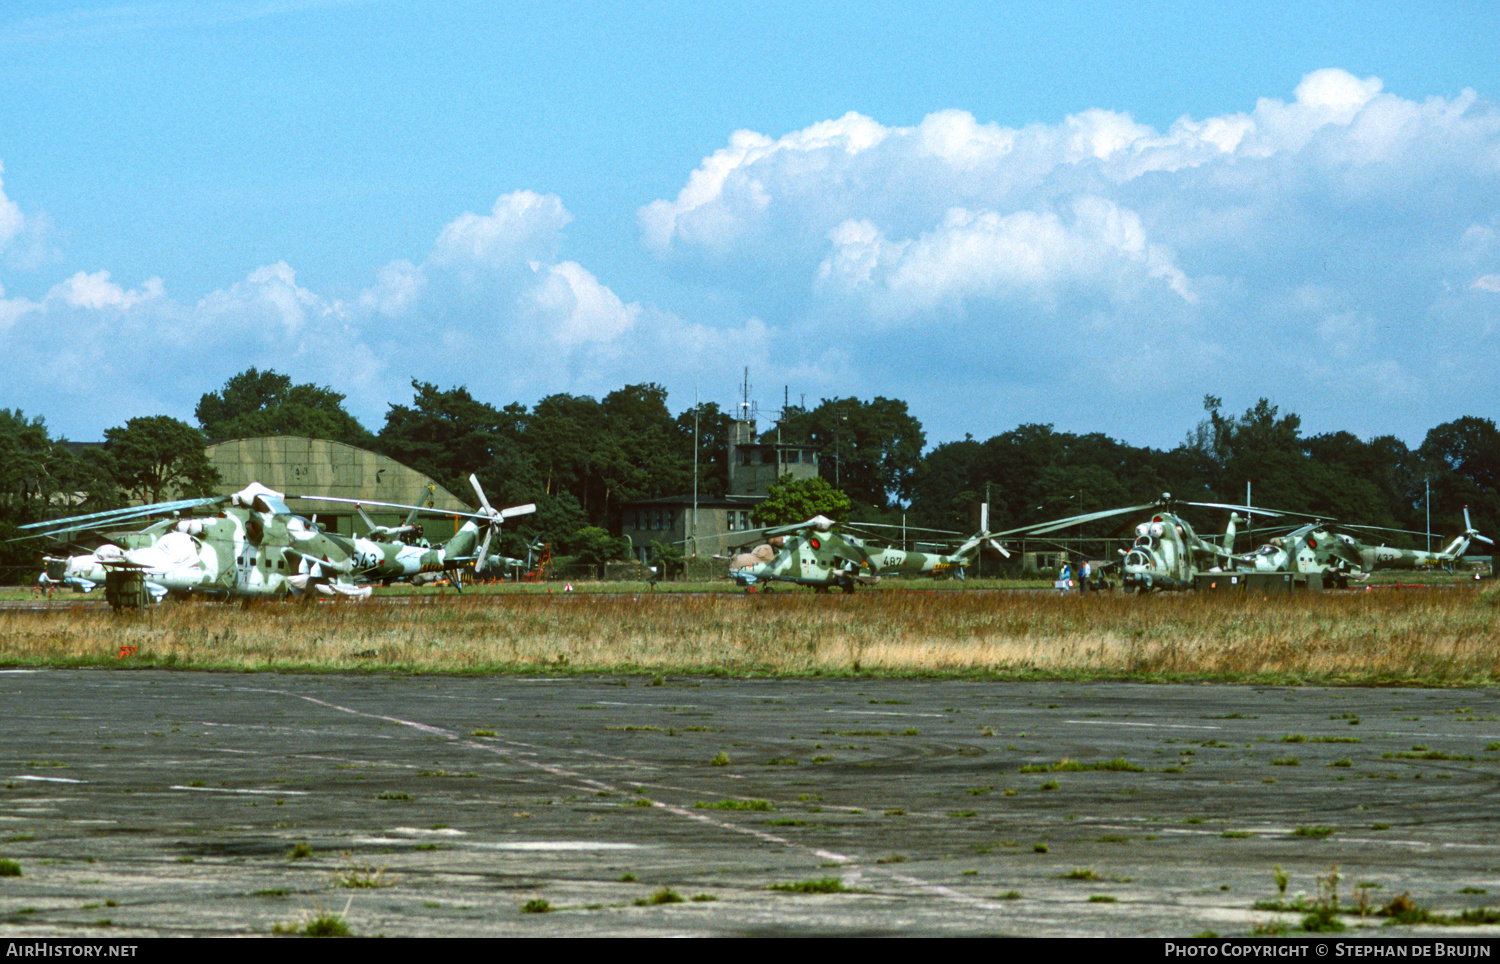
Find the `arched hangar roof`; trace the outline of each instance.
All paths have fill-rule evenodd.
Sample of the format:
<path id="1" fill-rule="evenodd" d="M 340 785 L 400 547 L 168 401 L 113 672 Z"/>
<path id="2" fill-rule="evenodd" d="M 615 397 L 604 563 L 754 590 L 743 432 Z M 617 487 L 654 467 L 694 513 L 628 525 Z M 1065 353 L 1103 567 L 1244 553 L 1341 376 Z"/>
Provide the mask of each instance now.
<path id="1" fill-rule="evenodd" d="M 217 494 L 231 494 L 253 481 L 290 495 L 302 494 L 413 505 L 431 483 L 436 486 L 433 494 L 434 510 L 472 512 L 471 507 L 425 475 L 382 455 L 341 442 L 295 436 L 267 436 L 222 441 L 207 446 L 206 454 L 223 479 Z"/>

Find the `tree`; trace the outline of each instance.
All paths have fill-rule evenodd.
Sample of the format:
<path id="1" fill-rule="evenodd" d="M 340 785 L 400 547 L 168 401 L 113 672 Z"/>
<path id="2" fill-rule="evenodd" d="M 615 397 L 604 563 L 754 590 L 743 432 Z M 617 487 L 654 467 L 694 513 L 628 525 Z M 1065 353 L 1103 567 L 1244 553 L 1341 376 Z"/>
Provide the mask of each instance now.
<path id="1" fill-rule="evenodd" d="M 1303 446 L 1311 462 L 1308 484 L 1315 492 L 1314 510 L 1358 524 L 1413 529 L 1415 506 L 1423 495 L 1419 480 L 1411 471 L 1413 458 L 1406 445 L 1392 436 L 1383 436 L 1366 443 L 1346 430 L 1314 436 L 1305 440 Z"/>
<path id="2" fill-rule="evenodd" d="M 1493 420 L 1466 416 L 1431 429 L 1416 452 L 1427 468 L 1423 474 L 1431 477 L 1434 526 L 1445 530 L 1462 518 L 1462 510 L 1466 506 L 1470 509 L 1472 522 L 1479 531 L 1488 536 L 1500 530 L 1500 437 Z"/>
<path id="3" fill-rule="evenodd" d="M 32 577 L 36 573 L 29 568 L 36 560 L 35 542 L 16 541 L 21 535 L 20 526 L 44 519 L 60 497 L 67 502 L 103 487 L 88 478 L 86 468 L 62 442 L 51 439 L 42 417 L 27 418 L 20 410 L 0 409 L 0 568 L 25 567 Z"/>
<path id="4" fill-rule="evenodd" d="M 839 522 L 849 513 L 852 505 L 849 497 L 820 477 L 799 480 L 785 474 L 780 481 L 768 487 L 768 498 L 752 512 L 752 520 L 757 526 L 766 527 L 800 523 L 820 514 Z"/>
<path id="5" fill-rule="evenodd" d="M 520 517 L 508 523 L 499 533 L 499 544 L 508 555 L 525 557 L 527 546 L 538 540 L 550 546 L 555 554 L 569 554 L 572 550 L 575 534 L 589 523 L 576 498 L 569 493 L 557 495 L 540 495 L 534 499 L 538 510 L 533 514 Z"/>
<path id="6" fill-rule="evenodd" d="M 529 501 L 539 490 L 533 463 L 523 444 L 528 422 L 525 407 L 515 403 L 501 410 L 477 400 L 462 386 L 444 391 L 431 384 L 413 380 L 414 398 L 412 406 L 391 405 L 376 443 L 378 451 L 428 476 L 453 492 L 469 492 L 468 475 L 476 474 L 492 503 Z"/>
<path id="7" fill-rule="evenodd" d="M 368 448 L 374 437 L 342 407 L 345 395 L 309 383 L 292 385 L 289 377 L 270 370 L 261 373 L 254 366 L 228 380 L 221 391 L 202 395 L 194 415 L 210 439 L 242 438 L 269 435 L 294 435 L 339 441 Z"/>
<path id="8" fill-rule="evenodd" d="M 207 441 L 202 432 L 179 420 L 166 416 L 131 418 L 124 426 L 107 429 L 101 458 L 104 467 L 116 485 L 144 504 L 208 495 L 221 481 L 218 472 L 209 461 L 205 452 Z"/>
<path id="9" fill-rule="evenodd" d="M 622 539 L 611 536 L 608 531 L 600 527 L 589 526 L 581 529 L 574 535 L 572 547 L 576 563 L 594 566 L 600 566 L 623 556 L 625 543 Z"/>
<path id="10" fill-rule="evenodd" d="M 216 430 L 238 419 L 261 413 L 280 405 L 290 387 L 290 377 L 268 370 L 263 373 L 252 367 L 230 378 L 220 392 L 207 393 L 202 396 L 195 410 L 195 416 L 203 430 L 212 437 L 230 437 L 215 434 Z"/>
<path id="11" fill-rule="evenodd" d="M 1442 424 L 1429 431 L 1418 451 L 1422 457 L 1438 464 L 1469 481 L 1478 489 L 1495 489 L 1500 486 L 1500 431 L 1490 419 L 1467 416 Z"/>
<path id="12" fill-rule="evenodd" d="M 984 500 L 984 474 L 979 467 L 983 457 L 983 445 L 968 435 L 963 441 L 941 444 L 928 454 L 913 485 L 912 522 L 919 526 L 960 530 L 968 523 L 973 505 Z"/>
<path id="13" fill-rule="evenodd" d="M 617 523 L 615 516 L 621 503 L 682 493 L 691 487 L 691 439 L 683 437 L 667 408 L 667 390 L 654 383 L 627 386 L 606 396 L 599 405 L 609 439 L 598 462 L 606 497 L 605 516 L 610 525 Z"/>
<path id="14" fill-rule="evenodd" d="M 526 445 L 535 460 L 537 472 L 543 491 L 548 494 L 571 493 L 589 520 L 602 522 L 606 498 L 599 472 L 600 462 L 612 459 L 598 402 L 591 397 L 559 393 L 542 398 L 533 409 L 526 431 Z"/>
<path id="15" fill-rule="evenodd" d="M 717 403 L 709 402 L 695 406 L 679 415 L 676 421 L 677 430 L 686 446 L 686 464 L 692 466 L 693 440 L 696 432 L 698 451 L 697 466 L 700 495 L 721 496 L 728 492 L 728 445 L 734 420 L 731 415 L 721 411 Z"/>
<path id="16" fill-rule="evenodd" d="M 28 420 L 20 410 L 0 409 L 0 518 L 28 521 L 44 507 L 46 496 L 56 489 L 52 482 L 56 464 L 54 445 L 40 416 Z"/>
<path id="17" fill-rule="evenodd" d="M 1300 439 L 1300 417 L 1291 413 L 1278 417 L 1279 409 L 1263 397 L 1240 417 L 1220 415 L 1221 399 L 1207 395 L 1203 403 L 1210 416 L 1189 439 L 1202 450 L 1212 468 L 1211 488 L 1219 499 L 1241 498 L 1246 481 L 1253 485 L 1253 497 L 1256 503 L 1296 511 L 1327 511 L 1318 505 L 1318 487 L 1309 484 L 1309 478 L 1316 473 Z"/>
<path id="18" fill-rule="evenodd" d="M 657 575 L 661 578 L 669 578 L 673 573 L 682 573 L 686 554 L 684 547 L 681 543 L 667 542 L 660 540 L 653 540 L 649 545 L 649 556 L 653 565 L 657 567 Z"/>
<path id="19" fill-rule="evenodd" d="M 905 401 L 878 397 L 867 403 L 856 398 L 826 399 L 814 410 L 790 408 L 776 427 L 784 442 L 804 441 L 821 448 L 820 474 L 856 501 L 883 510 L 911 500 L 926 440 L 919 421 L 909 414 Z"/>

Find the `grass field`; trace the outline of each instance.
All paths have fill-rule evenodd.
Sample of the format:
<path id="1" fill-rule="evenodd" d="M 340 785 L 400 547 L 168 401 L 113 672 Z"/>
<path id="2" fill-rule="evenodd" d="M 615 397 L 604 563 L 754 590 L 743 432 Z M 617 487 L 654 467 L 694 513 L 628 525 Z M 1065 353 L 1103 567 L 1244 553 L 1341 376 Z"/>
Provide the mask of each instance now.
<path id="1" fill-rule="evenodd" d="M 1461 586 L 1297 594 L 1285 597 L 1203 594 L 1061 596 L 1048 592 L 865 591 L 851 595 L 644 592 L 642 587 L 614 586 L 614 592 L 553 589 L 425 592 L 383 604 L 269 604 L 257 606 L 172 602 L 143 614 L 114 614 L 104 609 L 0 612 L 0 663 L 7 666 L 76 665 L 302 671 L 704 674 L 964 675 L 989 678 L 1190 679 L 1371 685 L 1487 685 L 1500 679 L 1500 591 Z M 954 584 L 911 583 L 943 590 Z"/>

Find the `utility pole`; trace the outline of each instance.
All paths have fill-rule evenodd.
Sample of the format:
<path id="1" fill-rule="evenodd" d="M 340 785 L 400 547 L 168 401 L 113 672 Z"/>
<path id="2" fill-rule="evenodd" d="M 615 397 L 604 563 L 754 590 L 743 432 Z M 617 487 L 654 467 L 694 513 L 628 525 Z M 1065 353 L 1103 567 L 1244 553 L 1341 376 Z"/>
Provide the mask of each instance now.
<path id="1" fill-rule="evenodd" d="M 699 474 L 698 462 L 699 454 L 699 419 L 701 410 L 696 383 L 695 386 L 694 427 L 693 462 L 693 494 L 692 513 L 689 536 L 692 548 L 692 557 L 696 560 L 698 547 L 696 532 L 698 509 L 698 496 Z"/>

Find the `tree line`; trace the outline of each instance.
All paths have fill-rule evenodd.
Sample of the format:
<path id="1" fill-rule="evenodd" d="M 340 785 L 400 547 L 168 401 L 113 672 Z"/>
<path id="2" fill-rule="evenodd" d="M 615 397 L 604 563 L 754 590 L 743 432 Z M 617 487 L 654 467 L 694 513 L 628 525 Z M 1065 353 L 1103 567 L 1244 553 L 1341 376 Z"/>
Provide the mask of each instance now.
<path id="1" fill-rule="evenodd" d="M 389 456 L 464 497 L 473 472 L 495 504 L 536 502 L 539 511 L 506 528 L 503 552 L 523 556 L 525 543 L 540 537 L 557 553 L 605 557 L 618 552 L 622 506 L 633 501 L 686 494 L 695 486 L 703 497 L 725 494 L 732 415 L 709 402 L 672 416 L 664 387 L 651 383 L 625 386 L 602 397 L 551 394 L 531 406 L 483 402 L 462 386 L 450 388 L 413 380 L 411 402 L 391 405 L 378 432 L 371 433 L 344 409 L 340 393 L 251 367 L 200 398 L 193 425 L 165 416 L 138 417 L 105 432 L 104 444 L 77 451 L 48 433 L 43 419 L 0 408 L 0 540 L 13 538 L 19 525 L 51 516 L 207 493 L 220 481 L 202 451 L 210 441 L 285 433 L 340 441 Z M 848 519 L 893 522 L 966 532 L 975 528 L 977 504 L 989 501 L 991 530 L 1150 501 L 1165 491 L 1184 501 L 1243 503 L 1248 482 L 1253 504 L 1368 525 L 1423 531 L 1429 507 L 1435 532 L 1454 530 L 1467 505 L 1478 531 L 1500 534 L 1500 433 L 1490 419 L 1468 416 L 1434 427 L 1415 450 L 1391 435 L 1364 441 L 1346 431 L 1304 437 L 1299 417 L 1262 399 L 1241 414 L 1226 412 L 1220 398 L 1207 396 L 1202 420 L 1170 451 L 1134 446 L 1102 435 L 1059 432 L 1049 425 L 1025 424 L 982 441 L 970 436 L 927 449 L 922 425 L 899 399 L 824 398 L 816 407 L 790 406 L 761 429 L 761 437 L 819 448 L 821 477 L 849 498 Z M 34 564 L 34 545 L 0 542 L 4 565 Z M 1112 525 L 1098 524 L 1087 534 L 1102 537 Z"/>

